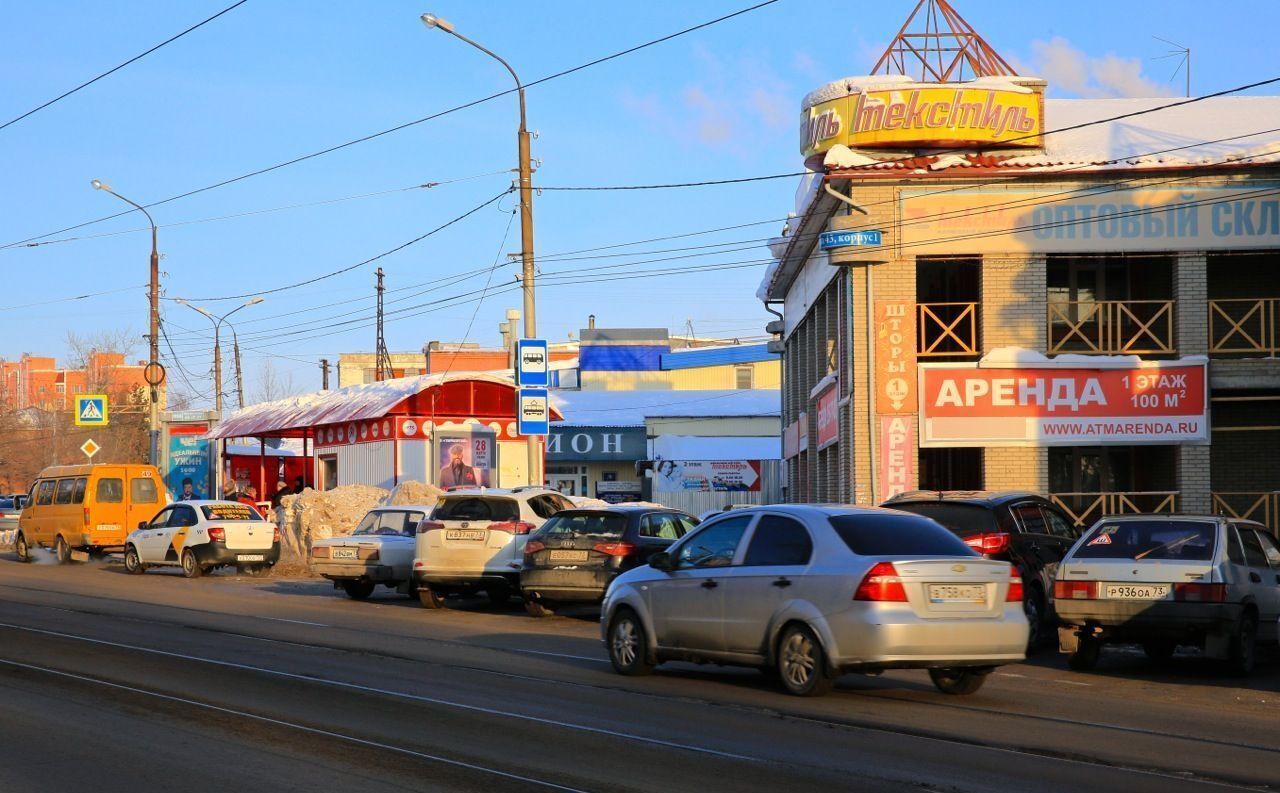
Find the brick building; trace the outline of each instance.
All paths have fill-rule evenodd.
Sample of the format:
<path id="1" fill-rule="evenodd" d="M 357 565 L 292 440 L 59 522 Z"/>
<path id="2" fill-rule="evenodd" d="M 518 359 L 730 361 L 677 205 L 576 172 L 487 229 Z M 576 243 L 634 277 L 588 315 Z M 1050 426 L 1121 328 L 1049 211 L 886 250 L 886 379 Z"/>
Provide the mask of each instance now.
<path id="1" fill-rule="evenodd" d="M 960 72 L 853 76 L 816 90 L 804 100 L 801 149 L 812 172 L 797 195 L 796 215 L 770 247 L 775 257 L 758 294 L 782 313 L 784 450 L 789 500 L 872 504 L 902 489 L 1027 489 L 1048 494 L 1084 524 L 1105 513 L 1136 511 L 1220 512 L 1251 516 L 1280 528 L 1280 323 L 1280 283 L 1269 271 L 1280 262 L 1280 141 L 1269 121 L 1280 116 L 1280 96 L 1221 96 L 1166 109 L 1169 99 L 1045 100 L 1045 82 L 969 61 L 977 79 L 959 79 Z M 896 39 L 882 63 L 898 64 Z"/>
<path id="2" fill-rule="evenodd" d="M 70 410 L 75 395 L 87 393 L 107 393 L 120 404 L 134 398 L 145 399 L 148 389 L 144 379 L 145 360 L 126 364 L 124 355 L 119 353 L 92 351 L 84 368 L 59 368 L 54 357 L 35 356 L 25 353 L 16 361 L 0 360 L 0 406 L 16 409 L 35 407 L 51 410 Z"/>

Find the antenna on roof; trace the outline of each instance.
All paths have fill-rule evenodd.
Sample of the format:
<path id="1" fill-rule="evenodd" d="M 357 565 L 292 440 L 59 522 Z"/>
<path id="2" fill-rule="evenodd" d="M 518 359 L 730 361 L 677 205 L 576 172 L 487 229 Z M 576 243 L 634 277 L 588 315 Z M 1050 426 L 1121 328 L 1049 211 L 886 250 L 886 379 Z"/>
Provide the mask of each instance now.
<path id="1" fill-rule="evenodd" d="M 919 65 L 919 82 L 952 82 L 965 80 L 966 65 L 970 74 L 969 79 L 992 76 L 1016 76 L 1015 70 L 955 10 L 947 0 L 920 0 L 872 70 L 872 74 L 898 74 L 908 76 Z M 923 10 L 922 29 L 908 30 Z"/>
<path id="2" fill-rule="evenodd" d="M 1178 56 L 1182 57 L 1171 76 L 1170 82 L 1185 65 L 1185 96 L 1189 98 L 1191 94 L 1191 49 L 1157 36 L 1152 37 L 1177 49 L 1171 50 L 1162 56 L 1157 56 L 1158 60 Z"/>

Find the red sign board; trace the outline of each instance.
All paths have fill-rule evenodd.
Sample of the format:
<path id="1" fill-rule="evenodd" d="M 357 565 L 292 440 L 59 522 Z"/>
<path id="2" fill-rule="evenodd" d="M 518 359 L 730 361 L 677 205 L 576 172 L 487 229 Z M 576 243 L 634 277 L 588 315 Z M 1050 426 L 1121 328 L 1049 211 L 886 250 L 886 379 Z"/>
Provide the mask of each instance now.
<path id="1" fill-rule="evenodd" d="M 897 494 L 914 488 L 916 456 L 915 416 L 882 416 L 880 420 L 880 461 L 878 488 L 878 501 L 882 502 Z"/>
<path id="2" fill-rule="evenodd" d="M 838 394 L 838 389 L 833 385 L 820 394 L 816 400 L 816 408 L 817 414 L 816 431 L 817 449 L 822 449 L 838 441 L 838 414 L 837 410 Z"/>
<path id="3" fill-rule="evenodd" d="M 921 365 L 919 379 L 919 403 L 922 426 L 921 447 L 1032 445 L 1075 445 L 1209 443 L 1205 364 L 1170 361 L 1115 368 L 1071 368 L 1052 366 L 978 368 L 976 364 Z"/>
<path id="4" fill-rule="evenodd" d="M 916 345 L 915 304 L 907 301 L 876 301 L 876 379 L 876 412 L 882 414 L 911 414 L 917 409 L 913 391 L 915 383 Z"/>

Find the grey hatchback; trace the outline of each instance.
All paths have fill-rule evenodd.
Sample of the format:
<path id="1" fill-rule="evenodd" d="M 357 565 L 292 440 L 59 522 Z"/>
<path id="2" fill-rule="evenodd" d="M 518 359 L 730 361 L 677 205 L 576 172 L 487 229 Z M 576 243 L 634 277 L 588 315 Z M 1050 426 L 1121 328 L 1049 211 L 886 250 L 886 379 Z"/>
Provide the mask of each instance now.
<path id="1" fill-rule="evenodd" d="M 1080 671 L 1095 666 L 1104 643 L 1139 643 L 1152 660 L 1165 660 L 1181 645 L 1199 646 L 1207 656 L 1226 660 L 1234 673 L 1247 675 L 1254 666 L 1256 640 L 1276 641 L 1280 613 L 1280 548 L 1262 524 L 1216 516 L 1131 515 L 1099 519 L 1076 543 L 1060 565 L 1055 590 L 1061 651 L 1069 653 L 1069 666 Z"/>

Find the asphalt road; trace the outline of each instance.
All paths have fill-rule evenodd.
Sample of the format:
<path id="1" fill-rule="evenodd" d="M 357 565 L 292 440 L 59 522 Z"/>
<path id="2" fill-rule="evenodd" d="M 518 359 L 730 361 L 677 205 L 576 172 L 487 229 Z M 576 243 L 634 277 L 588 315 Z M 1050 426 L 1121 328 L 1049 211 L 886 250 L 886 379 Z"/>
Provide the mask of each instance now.
<path id="1" fill-rule="evenodd" d="M 1071 673 L 1052 649 L 996 673 L 978 695 L 958 699 L 935 692 L 923 671 L 844 677 L 833 695 L 812 701 L 788 697 L 759 672 L 673 663 L 647 678 L 618 677 L 607 664 L 591 611 L 541 620 L 478 599 L 435 613 L 391 592 L 354 603 L 323 582 L 216 575 L 193 581 L 163 571 L 132 578 L 116 564 L 24 565 L 0 554 L 0 791 L 183 791 L 651 791 L 906 790 L 951 791 L 1164 791 L 1280 788 L 1280 733 L 1274 728 L 1280 696 L 1280 660 L 1269 656 L 1250 680 L 1226 679 L 1213 664 L 1188 656 L 1156 668 L 1134 651 L 1109 654 L 1094 674 Z"/>

